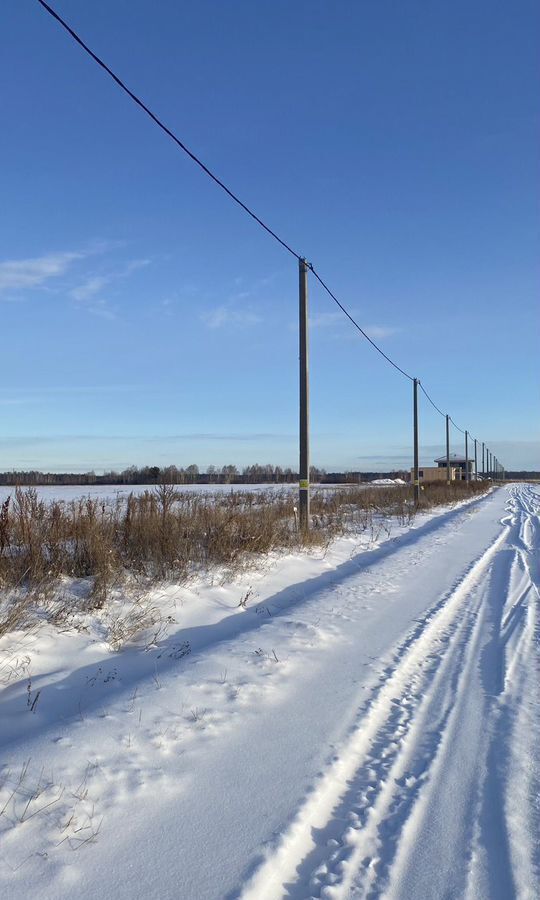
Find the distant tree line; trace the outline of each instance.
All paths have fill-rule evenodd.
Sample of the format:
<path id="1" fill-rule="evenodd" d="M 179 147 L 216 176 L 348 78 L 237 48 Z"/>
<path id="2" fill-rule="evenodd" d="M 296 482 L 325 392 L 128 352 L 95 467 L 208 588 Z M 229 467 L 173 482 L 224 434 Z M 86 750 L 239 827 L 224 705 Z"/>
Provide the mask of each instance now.
<path id="1" fill-rule="evenodd" d="M 38 471 L 13 471 L 0 473 L 0 485 L 14 486 L 19 485 L 33 486 L 54 485 L 135 485 L 167 483 L 178 485 L 201 484 L 284 484 L 298 482 L 298 473 L 289 468 L 284 468 L 270 464 L 263 465 L 257 464 L 246 466 L 240 469 L 235 465 L 209 466 L 205 472 L 201 472 L 195 463 L 184 468 L 171 465 L 166 467 L 152 466 L 131 466 L 121 471 L 112 470 L 99 475 L 92 471 L 84 473 L 45 473 Z M 408 478 L 405 472 L 392 472 L 386 473 L 334 472 L 328 473 L 324 470 L 313 466 L 310 471 L 311 481 L 321 483 L 357 483 L 385 477 Z"/>

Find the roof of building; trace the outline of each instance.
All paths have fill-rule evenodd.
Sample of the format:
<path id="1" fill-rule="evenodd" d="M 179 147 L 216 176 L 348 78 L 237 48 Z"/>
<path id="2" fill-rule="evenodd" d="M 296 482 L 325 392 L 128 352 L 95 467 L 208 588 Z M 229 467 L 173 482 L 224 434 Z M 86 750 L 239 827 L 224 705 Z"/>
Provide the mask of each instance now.
<path id="1" fill-rule="evenodd" d="M 450 463 L 466 463 L 466 456 L 454 453 L 450 453 L 449 457 Z M 447 457 L 445 455 L 433 460 L 437 463 L 442 462 L 446 462 Z M 469 456 L 469 462 L 471 462 L 471 458 Z"/>

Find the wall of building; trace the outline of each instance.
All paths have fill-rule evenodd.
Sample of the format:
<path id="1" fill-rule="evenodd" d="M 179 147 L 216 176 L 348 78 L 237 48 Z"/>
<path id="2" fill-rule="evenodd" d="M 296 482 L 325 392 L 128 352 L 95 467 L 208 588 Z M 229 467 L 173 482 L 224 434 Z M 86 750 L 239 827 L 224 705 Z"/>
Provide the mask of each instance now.
<path id="1" fill-rule="evenodd" d="M 447 472 L 446 468 L 421 466 L 419 469 L 419 479 L 420 483 L 433 482 L 441 482 L 447 480 Z M 452 481 L 456 480 L 456 475 L 459 480 L 462 473 L 454 467 L 450 467 L 450 480 Z M 411 469 L 411 480 L 414 480 L 414 469 Z"/>

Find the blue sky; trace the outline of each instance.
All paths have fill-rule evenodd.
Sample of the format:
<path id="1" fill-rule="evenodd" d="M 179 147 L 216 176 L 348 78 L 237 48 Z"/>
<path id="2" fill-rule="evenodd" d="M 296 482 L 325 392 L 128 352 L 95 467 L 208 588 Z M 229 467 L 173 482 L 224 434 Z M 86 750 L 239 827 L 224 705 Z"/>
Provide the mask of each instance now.
<path id="1" fill-rule="evenodd" d="M 201 158 L 299 252 L 308 258 L 364 327 L 403 368 L 420 378 L 437 404 L 492 449 L 507 468 L 540 468 L 538 260 L 540 217 L 537 171 L 540 8 L 536 2 L 340 2 L 121 0 L 57 0 L 56 9 Z M 266 462 L 297 466 L 297 263 L 214 186 L 125 96 L 33 1 L 3 3 L 0 48 L 2 85 L 0 308 L 2 339 L 0 467 L 80 471 L 141 464 L 212 464 Z M 330 469 L 386 469 L 411 464 L 411 385 L 374 352 L 310 279 L 312 462 Z M 421 462 L 426 464 L 443 450 L 444 422 L 424 401 L 421 406 Z M 462 435 L 453 430 L 452 450 L 462 450 Z"/>

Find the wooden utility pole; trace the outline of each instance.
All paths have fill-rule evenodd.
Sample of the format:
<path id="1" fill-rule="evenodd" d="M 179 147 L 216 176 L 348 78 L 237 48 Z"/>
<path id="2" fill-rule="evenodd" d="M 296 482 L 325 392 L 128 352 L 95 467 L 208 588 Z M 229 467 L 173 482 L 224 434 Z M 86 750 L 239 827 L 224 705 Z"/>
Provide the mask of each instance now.
<path id="1" fill-rule="evenodd" d="M 469 462 L 468 439 L 468 432 L 466 429 L 465 434 L 465 449 L 466 471 L 466 483 L 469 483 L 470 479 L 469 470 Z"/>
<path id="2" fill-rule="evenodd" d="M 485 474 L 485 445 L 483 441 L 482 443 L 482 475 L 484 478 Z"/>
<path id="3" fill-rule="evenodd" d="M 419 473 L 419 443 L 418 420 L 418 378 L 413 378 L 413 423 L 414 445 L 414 500 L 415 506 L 418 506 L 420 494 Z"/>
<path id="4" fill-rule="evenodd" d="M 308 302 L 307 279 L 308 266 L 305 259 L 301 258 L 299 262 L 299 362 L 300 410 L 299 431 L 300 445 L 299 474 L 299 522 L 301 531 L 305 532 L 309 531 L 310 517 L 310 495 L 309 484 L 310 472 L 309 443 L 309 370 L 308 337 Z"/>
<path id="5" fill-rule="evenodd" d="M 475 480 L 476 482 L 478 476 L 477 459 L 477 439 L 474 439 L 474 466 Z"/>
<path id="6" fill-rule="evenodd" d="M 447 413 L 446 418 L 446 462 L 447 480 L 447 484 L 450 484 L 450 435 L 449 416 Z"/>

